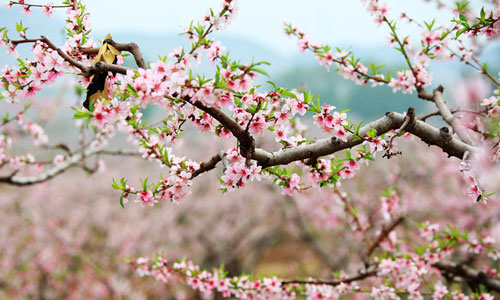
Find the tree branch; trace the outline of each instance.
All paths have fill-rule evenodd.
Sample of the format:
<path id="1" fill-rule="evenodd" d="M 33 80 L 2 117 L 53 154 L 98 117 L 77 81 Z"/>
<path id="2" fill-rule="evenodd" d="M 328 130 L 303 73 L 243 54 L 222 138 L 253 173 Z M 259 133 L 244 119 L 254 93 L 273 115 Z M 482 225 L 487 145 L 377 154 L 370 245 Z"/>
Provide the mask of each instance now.
<path id="1" fill-rule="evenodd" d="M 91 156 L 98 154 L 113 155 L 137 155 L 138 151 L 118 150 L 119 151 L 103 150 L 88 149 L 85 151 L 71 156 L 67 159 L 61 163 L 46 171 L 36 176 L 15 176 L 16 172 L 8 176 L 0 177 L 0 184 L 3 183 L 19 186 L 26 186 L 44 182 L 66 171 L 71 167 L 76 165 L 85 158 Z"/>
<path id="2" fill-rule="evenodd" d="M 66 61 L 73 66 L 81 70 L 84 76 L 88 76 L 87 77 L 96 73 L 111 72 L 115 73 L 126 74 L 128 70 L 134 70 L 126 67 L 109 64 L 103 62 L 99 62 L 94 66 L 86 66 L 72 57 L 54 44 L 45 36 L 41 36 L 40 38 L 32 39 L 15 40 L 11 40 L 11 44 L 15 45 L 23 43 L 31 43 L 35 42 L 40 41 L 46 44 L 50 49 L 54 50 Z M 137 44 L 131 43 L 126 45 L 129 52 L 130 50 L 133 54 L 139 67 L 146 68 L 145 64 Z M 94 50 L 99 48 L 80 48 L 83 49 L 89 49 Z"/>
<path id="3" fill-rule="evenodd" d="M 358 275 L 351 277 L 343 279 L 335 280 L 329 280 L 331 281 L 325 280 L 290 280 L 282 281 L 281 283 L 283 287 L 283 285 L 296 284 L 303 284 L 322 285 L 326 285 L 335 286 L 344 283 L 349 283 L 362 280 L 367 278 L 373 276 L 377 275 L 377 270 L 373 270 L 365 273 L 361 273 Z"/>
<path id="4" fill-rule="evenodd" d="M 360 219 L 359 219 L 357 210 L 354 209 L 351 205 L 349 201 L 346 196 L 341 193 L 338 189 L 335 189 L 334 192 L 341 200 L 344 203 L 346 212 L 350 214 L 352 217 L 358 228 L 362 234 L 363 238 L 367 244 L 371 244 L 371 241 L 369 237 L 368 233 L 366 229 L 362 224 Z"/>
<path id="5" fill-rule="evenodd" d="M 309 246 L 318 255 L 322 262 L 326 264 L 329 269 L 334 270 L 338 268 L 338 262 L 335 261 L 329 251 L 323 248 L 323 247 L 315 236 L 309 231 L 304 223 L 303 219 L 299 212 L 297 204 L 293 197 L 287 196 L 284 203 L 289 203 L 290 207 L 294 210 L 294 216 L 293 220 L 295 224 L 299 230 L 300 239 Z"/>
<path id="6" fill-rule="evenodd" d="M 440 113 L 443 118 L 453 129 L 453 130 L 459 137 L 462 141 L 470 145 L 474 144 L 473 143 L 471 138 L 467 132 L 464 126 L 455 118 L 450 110 L 446 104 L 442 95 L 443 88 L 444 87 L 440 86 L 434 90 L 434 101 Z"/>
<path id="7" fill-rule="evenodd" d="M 476 271 L 466 266 L 461 264 L 457 264 L 449 262 L 439 262 L 433 265 L 442 272 L 457 276 L 465 279 L 465 280 L 469 286 L 476 286 L 483 285 L 489 290 L 500 292 L 500 281 L 494 279 L 489 276 L 484 272 L 480 271 Z"/>
<path id="8" fill-rule="evenodd" d="M 147 67 L 139 47 L 136 43 L 130 42 L 132 43 L 114 43 L 113 45 L 117 50 L 122 51 L 127 51 L 131 53 L 133 55 L 137 65 L 139 68 L 146 69 Z M 99 52 L 99 48 L 85 48 L 81 47 L 80 46 L 79 51 L 85 54 L 92 54 L 90 55 L 96 54 Z"/>
<path id="9" fill-rule="evenodd" d="M 207 172 L 215 168 L 218 162 L 219 162 L 223 159 L 226 154 L 222 151 L 220 151 L 220 152 L 212 157 L 209 161 L 200 163 L 200 168 L 194 172 L 192 174 L 192 178 L 193 178 L 205 172 Z"/>
<path id="10" fill-rule="evenodd" d="M 47 45 L 50 49 L 54 50 L 66 61 L 73 66 L 79 69 L 84 73 L 88 73 L 90 68 L 73 58 L 70 55 L 59 48 L 53 43 L 47 37 L 42 35 L 40 38 L 28 39 L 16 40 L 12 40 L 9 42 L 15 46 L 19 44 L 26 43 L 34 43 L 38 41 L 42 42 Z"/>
<path id="11" fill-rule="evenodd" d="M 453 109 L 455 110 L 451 110 L 452 115 L 453 114 L 460 113 L 467 113 L 479 115 L 479 116 L 484 115 L 484 112 L 478 111 L 467 110 L 459 109 Z M 428 118 L 441 115 L 439 111 L 436 111 L 420 117 L 418 119 L 422 121 L 426 121 Z"/>
<path id="12" fill-rule="evenodd" d="M 201 110 L 207 113 L 215 119 L 228 130 L 237 138 L 240 143 L 240 152 L 242 156 L 247 158 L 251 158 L 255 151 L 255 141 L 252 136 L 235 121 L 230 117 L 220 110 L 216 108 L 212 107 L 208 107 L 203 104 L 199 101 L 192 101 L 189 99 L 183 99 L 187 102 L 191 104 Z"/>
<path id="13" fill-rule="evenodd" d="M 89 67 L 87 71 L 83 75 L 87 77 L 97 73 L 102 73 L 109 72 L 123 74 L 125 75 L 129 69 L 130 70 L 133 71 L 133 69 L 113 64 L 110 64 L 102 62 L 98 62 L 94 65 Z"/>
<path id="14" fill-rule="evenodd" d="M 56 46 L 45 36 L 42 35 L 40 39 L 43 43 L 47 44 L 48 47 L 56 51 L 63 59 L 69 63 L 82 71 L 82 73 L 87 73 L 89 69 L 88 67 L 84 65 L 80 62 L 71 57 L 65 52 L 61 49 Z"/>
<path id="15" fill-rule="evenodd" d="M 138 156 L 139 158 L 139 152 L 136 150 L 126 150 L 121 149 L 117 150 L 103 150 L 95 154 L 97 154 L 115 156 Z"/>
<path id="16" fill-rule="evenodd" d="M 383 157 L 387 157 L 389 159 L 396 154 L 390 151 L 393 149 L 393 143 L 396 137 L 398 137 L 400 133 L 404 130 L 409 123 L 414 123 L 415 119 L 415 114 L 414 109 L 415 108 L 409 107 L 403 123 L 400 128 L 399 128 L 394 132 L 389 141 L 387 149 L 383 156 Z M 399 155 L 402 152 L 398 152 Z"/>
<path id="17" fill-rule="evenodd" d="M 285 149 L 270 153 L 260 148 L 255 149 L 255 152 L 251 158 L 257 160 L 263 168 L 276 165 L 283 165 L 313 157 L 318 157 L 332 154 L 336 152 L 362 144 L 363 140 L 357 139 L 355 135 L 349 134 L 346 143 L 334 137 L 319 140 L 314 143 Z M 466 151 L 473 153 L 475 148 L 453 137 L 445 138 L 442 134 L 440 130 L 422 121 L 416 120 L 405 127 L 405 131 L 409 132 L 417 136 L 423 141 L 430 145 L 434 145 L 439 147 L 450 156 L 454 156 L 461 159 Z M 383 117 L 362 127 L 359 132 L 359 136 L 367 136 L 367 132 L 373 128 L 377 130 L 377 135 L 383 134 L 391 130 L 401 128 L 405 120 L 405 115 L 398 113 L 392 112 Z"/>
<path id="18" fill-rule="evenodd" d="M 366 255 L 367 259 L 368 258 L 384 239 L 402 222 L 404 221 L 404 217 L 400 216 L 399 218 L 395 220 L 388 226 L 382 230 L 372 243 L 367 250 Z"/>

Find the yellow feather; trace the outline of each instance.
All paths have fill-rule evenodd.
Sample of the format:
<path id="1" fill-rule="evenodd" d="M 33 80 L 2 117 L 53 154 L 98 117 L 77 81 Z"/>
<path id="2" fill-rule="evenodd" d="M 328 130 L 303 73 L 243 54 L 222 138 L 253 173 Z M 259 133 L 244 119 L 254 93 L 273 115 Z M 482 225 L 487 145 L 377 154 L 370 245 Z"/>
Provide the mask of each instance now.
<path id="1" fill-rule="evenodd" d="M 103 43 L 97 55 L 93 61 L 93 66 L 98 62 L 104 62 L 110 64 L 115 63 L 116 56 L 122 53 L 114 47 L 108 43 Z M 104 90 L 99 90 L 93 94 L 88 97 L 90 104 L 96 102 L 94 101 L 101 98 L 104 99 L 108 99 L 108 93 L 106 84 L 104 84 Z M 112 40 L 111 34 L 108 34 L 104 40 Z M 90 78 L 91 83 L 94 78 L 94 74 Z M 91 104 L 92 108 L 93 104 Z"/>

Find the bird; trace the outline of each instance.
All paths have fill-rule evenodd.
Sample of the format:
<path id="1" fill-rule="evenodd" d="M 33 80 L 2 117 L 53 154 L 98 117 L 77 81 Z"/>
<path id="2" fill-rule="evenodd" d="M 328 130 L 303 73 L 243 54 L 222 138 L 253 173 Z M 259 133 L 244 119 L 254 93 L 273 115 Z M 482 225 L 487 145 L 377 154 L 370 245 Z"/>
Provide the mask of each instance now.
<path id="1" fill-rule="evenodd" d="M 106 84 L 107 72 L 101 72 L 103 73 L 98 73 L 90 77 L 90 83 L 87 89 L 87 93 L 86 98 L 83 105 L 88 111 L 93 111 L 94 104 L 96 100 L 101 98 L 106 100 L 108 97 L 108 93 Z M 112 39 L 110 34 L 107 34 L 99 51 L 96 57 L 93 61 L 94 67 L 98 62 L 102 62 L 110 64 L 115 64 L 117 61 L 117 56 L 122 53 L 114 47 L 115 43 Z"/>

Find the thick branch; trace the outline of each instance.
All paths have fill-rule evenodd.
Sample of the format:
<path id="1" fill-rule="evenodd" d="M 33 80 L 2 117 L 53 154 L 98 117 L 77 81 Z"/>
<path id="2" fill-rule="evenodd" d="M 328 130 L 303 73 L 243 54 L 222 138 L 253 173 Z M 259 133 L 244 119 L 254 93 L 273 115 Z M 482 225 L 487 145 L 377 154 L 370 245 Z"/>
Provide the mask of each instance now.
<path id="1" fill-rule="evenodd" d="M 357 146 L 364 141 L 360 139 L 356 139 L 356 135 L 350 134 L 345 142 L 333 137 L 319 140 L 314 143 L 291 148 L 287 148 L 271 153 L 259 148 L 255 149 L 252 159 L 257 160 L 262 167 L 267 167 L 277 165 L 285 165 L 297 161 L 329 155 L 339 151 Z M 453 137 L 445 138 L 442 134 L 440 130 L 419 120 L 416 120 L 405 127 L 405 131 L 409 132 L 417 136 L 423 141 L 430 145 L 434 145 L 439 147 L 450 156 L 454 156 L 458 158 L 462 159 L 465 152 L 473 153 L 475 148 Z M 405 116 L 399 113 L 391 112 L 385 116 L 360 128 L 359 135 L 366 136 L 368 131 L 375 128 L 379 136 L 391 130 L 401 128 L 405 120 Z"/>
<path id="2" fill-rule="evenodd" d="M 97 63 L 89 68 L 88 67 L 88 71 L 83 75 L 88 76 L 98 73 L 112 72 L 113 73 L 126 74 L 128 70 L 133 70 L 131 69 L 126 67 L 120 66 L 114 64 L 110 64 L 102 62 L 97 62 Z"/>
<path id="3" fill-rule="evenodd" d="M 463 278 L 470 286 L 476 286 L 483 285 L 489 290 L 500 292 L 500 281 L 496 280 L 492 278 L 484 272 L 474 270 L 464 265 L 447 262 L 439 262 L 433 265 L 433 266 L 437 268 L 443 272 Z"/>
<path id="4" fill-rule="evenodd" d="M 454 116 L 446 104 L 442 95 L 443 90 L 442 86 L 441 86 L 434 90 L 434 101 L 441 115 L 446 122 L 452 127 L 454 131 L 459 137 L 462 141 L 472 146 L 472 140 L 465 128 Z"/>
<path id="5" fill-rule="evenodd" d="M 146 69 L 147 67 L 139 47 L 136 43 L 114 43 L 113 45 L 117 50 L 122 51 L 127 51 L 131 53 L 133 55 L 137 65 L 139 68 Z M 99 52 L 99 48 L 84 48 L 80 47 L 79 50 L 80 51 L 85 54 L 96 54 Z"/>
<path id="6" fill-rule="evenodd" d="M 203 104 L 199 101 L 195 101 L 185 100 L 190 103 L 199 109 L 207 113 L 215 119 L 234 135 L 240 143 L 240 151 L 242 156 L 249 158 L 254 154 L 255 150 L 255 142 L 252 136 L 235 121 L 230 117 L 220 110 L 216 108 L 212 107 L 208 107 Z"/>

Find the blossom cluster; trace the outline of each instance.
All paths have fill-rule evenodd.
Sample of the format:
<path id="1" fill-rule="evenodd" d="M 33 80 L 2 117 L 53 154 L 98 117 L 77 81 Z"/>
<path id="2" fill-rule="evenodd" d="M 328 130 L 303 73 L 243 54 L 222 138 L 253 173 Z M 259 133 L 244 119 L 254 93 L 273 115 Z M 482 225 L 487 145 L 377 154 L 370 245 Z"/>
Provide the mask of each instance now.
<path id="1" fill-rule="evenodd" d="M 223 176 L 221 176 L 222 190 L 225 191 L 231 191 L 237 188 L 243 187 L 247 182 L 251 181 L 256 180 L 260 181 L 262 174 L 261 167 L 257 166 L 256 162 L 252 162 L 249 166 L 246 162 L 246 159 L 239 154 L 237 148 L 231 148 L 226 153 L 226 158 L 229 164 L 227 165 Z"/>
<path id="2" fill-rule="evenodd" d="M 439 228 L 433 224 L 428 224 L 421 226 L 421 233 L 428 243 L 420 254 L 414 253 L 400 253 L 393 248 L 389 257 L 376 259 L 376 272 L 372 275 L 388 283 L 380 285 L 375 284 L 370 288 L 364 288 L 355 282 L 351 282 L 345 274 L 341 274 L 336 281 L 322 283 L 311 280 L 292 282 L 283 281 L 275 277 L 252 280 L 248 275 L 244 275 L 228 278 L 223 269 L 215 269 L 211 272 L 203 269 L 189 261 L 184 260 L 171 264 L 165 259 L 158 255 L 155 259 L 140 258 L 130 261 L 140 276 L 151 276 L 165 283 L 171 281 L 183 281 L 192 289 L 198 291 L 207 297 L 216 292 L 220 293 L 223 297 L 235 297 L 239 299 L 336 299 L 343 295 L 369 291 L 371 296 L 375 299 L 401 299 L 399 294 L 406 294 L 408 299 L 423 300 L 426 293 L 421 291 L 428 285 L 427 279 L 436 274 L 435 264 L 449 257 L 464 243 L 489 248 L 495 242 L 489 237 L 485 237 L 482 244 L 454 231 L 439 232 Z M 473 299 L 459 290 L 450 291 L 441 281 L 434 281 L 431 287 L 433 299 Z M 489 293 L 482 293 L 475 299 L 494 299 Z M 440 241 L 454 241 L 454 243 L 444 243 L 444 245 L 455 245 L 441 247 Z M 495 277 L 496 271 L 487 268 L 488 273 Z"/>
<path id="3" fill-rule="evenodd" d="M 341 179 L 352 178 L 361 169 L 360 164 L 374 158 L 377 152 L 385 150 L 388 159 L 398 153 L 394 139 L 404 134 L 404 126 L 385 135 L 372 128 L 365 134 L 349 120 L 345 111 L 335 111 L 336 107 L 322 104 L 309 93 L 275 87 L 273 82 L 271 91 L 261 92 L 255 82 L 257 73 L 266 73 L 257 67 L 265 63 L 243 64 L 230 58 L 221 42 L 209 38 L 209 34 L 226 26 L 234 16 L 236 9 L 232 0 L 224 0 L 220 13 L 208 12 L 200 24 L 192 25 L 184 32 L 191 43 L 191 49 L 180 47 L 171 51 L 168 56 L 150 64 L 149 68 L 128 69 L 120 74 L 108 73 L 106 84 L 108 95 L 94 103 L 92 111 L 76 109 L 75 116 L 82 131 L 90 126 L 93 132 L 92 141 L 83 144 L 81 154 L 83 158 L 86 150 L 101 151 L 119 129 L 127 134 L 143 159 L 157 163 L 159 167 L 167 169 L 158 180 L 143 179 L 140 187 L 130 186 L 124 177 L 112 186 L 121 192 L 120 202 L 122 206 L 133 198 L 142 206 L 154 206 L 165 198 L 176 204 L 189 193 L 195 177 L 209 168 L 218 168 L 176 154 L 173 147 L 183 132 L 185 123 L 190 124 L 200 132 L 225 138 L 236 137 L 229 149 L 211 158 L 224 166 L 220 180 L 222 192 L 233 191 L 265 176 L 270 176 L 286 196 L 297 196 L 310 188 L 302 174 L 305 169 L 313 187 L 339 187 Z M 152 276 L 163 282 L 176 278 L 185 282 L 193 289 L 208 297 L 217 291 L 224 296 L 245 299 L 294 299 L 304 296 L 308 299 L 334 299 L 350 293 L 365 292 L 378 299 L 398 299 L 402 293 L 410 299 L 423 299 L 423 293 L 430 288 L 433 299 L 468 298 L 460 292 L 435 280 L 433 287 L 426 286 L 427 278 L 436 279 L 440 262 L 465 254 L 482 255 L 497 260 L 500 254 L 493 246 L 495 241 L 487 232 L 465 235 L 452 228 L 440 234 L 437 224 L 424 223 L 420 232 L 425 244 L 412 252 L 411 245 L 398 240 L 399 231 L 380 231 L 373 247 L 380 247 L 385 251 L 371 263 L 371 251 L 363 260 L 370 272 L 359 274 L 376 280 L 367 288 L 362 288 L 341 275 L 329 284 L 310 281 L 288 282 L 273 277 L 254 280 L 249 276 L 228 277 L 223 270 L 206 271 L 186 260 L 170 265 L 161 256 L 151 260 L 142 258 L 131 262 L 140 276 Z M 395 77 L 381 75 L 379 66 L 364 66 L 352 53 L 339 50 L 334 54 L 330 48 L 311 41 L 305 32 L 286 24 L 286 33 L 297 38 L 300 51 L 312 51 L 321 65 L 328 68 L 335 66 L 340 75 L 360 85 L 386 85 L 404 93 L 421 92 L 432 84 L 433 76 L 429 71 L 430 61 L 437 57 L 459 56 L 450 51 L 446 34 L 455 33 L 458 27 L 449 31 L 426 24 L 420 41 L 421 48 L 413 50 L 411 40 L 397 35 L 395 22 L 388 21 L 388 7 L 376 0 L 366 0 L 365 4 L 376 23 L 389 25 L 391 32 L 390 42 L 405 58 L 408 69 L 397 72 Z M 95 46 L 88 36 L 90 32 L 89 16 L 80 2 L 68 1 L 67 43 L 56 50 L 41 39 L 34 42 L 33 61 L 21 60 L 18 68 L 5 67 L 1 72 L 0 86 L 5 89 L 1 94 L 11 102 L 32 96 L 44 86 L 51 85 L 57 77 L 69 72 L 80 74 L 72 59 L 89 66 L 92 55 L 83 54 L 83 48 Z M 299 127 L 298 116 L 304 116 L 310 111 L 313 121 L 335 144 L 356 143 L 360 147 L 345 151 L 345 157 L 328 156 L 315 157 L 312 150 L 310 157 L 295 159 L 293 167 L 269 166 L 254 159 L 254 146 L 267 143 L 266 134 L 274 138 L 272 157 L 294 148 L 315 144 Z M 498 131 L 499 99 L 497 90 L 494 97 L 483 100 L 484 111 L 477 113 L 491 118 L 491 125 L 479 118 L 475 138 L 488 144 L 491 149 L 478 149 L 471 161 L 464 161 L 461 170 L 468 185 L 468 194 L 478 202 L 486 202 L 488 194 L 481 189 L 477 174 L 483 164 L 498 163 Z M 386 222 L 396 220 L 406 205 L 394 187 L 384 191 L 381 199 L 370 203 Z M 0 136 L 0 167 L 8 164 L 15 170 L 37 161 L 29 154 L 9 157 L 8 150 L 12 145 L 12 138 L 2 132 Z M 48 140 L 41 126 L 34 122 L 24 122 L 19 116 L 18 121 L 22 131 L 31 137 L 36 146 L 47 146 Z M 369 245 L 371 232 L 342 194 L 340 200 L 356 222 L 356 232 L 363 235 Z M 202 61 L 205 53 L 209 63 L 215 64 L 213 77 L 196 75 L 195 68 Z M 16 42 L 4 36 L 1 42 L 14 56 L 16 45 L 27 42 L 25 30 L 21 23 L 18 31 L 23 40 Z M 149 123 L 142 113 L 147 106 L 154 106 L 162 110 L 163 120 Z M 489 36 L 496 23 L 496 12 L 489 17 L 489 25 L 477 30 Z M 57 154 L 49 163 L 61 167 L 70 159 L 70 155 Z M 323 211 L 324 223 L 334 228 L 339 218 Z M 497 276 L 497 270 L 488 266 L 485 271 L 492 277 Z M 52 4 L 43 7 L 47 15 L 52 16 Z M 491 77 L 493 82 L 498 80 L 481 67 L 481 72 Z M 250 149 L 245 149 L 244 139 L 252 141 Z M 30 6 L 22 1 L 23 8 L 27 14 Z M 469 30 L 464 19 L 460 17 L 462 26 Z M 463 59 L 468 62 L 476 59 L 471 56 Z M 492 298 L 487 294 L 482 294 L 481 299 Z"/>
<path id="4" fill-rule="evenodd" d="M 378 24 L 382 24 L 387 17 L 389 10 L 387 3 L 382 4 L 377 0 L 361 0 L 361 2 L 365 4 L 367 10 L 374 19 L 374 22 Z"/>
<path id="5" fill-rule="evenodd" d="M 337 107 L 328 105 L 323 105 L 320 113 L 314 115 L 313 117 L 317 125 L 324 131 L 330 133 L 335 137 L 344 141 L 347 141 L 347 134 L 345 130 L 345 126 L 347 125 L 347 121 L 345 120 L 347 117 L 346 113 L 340 113 L 336 111 L 331 116 L 331 111 Z"/>
<path id="6" fill-rule="evenodd" d="M 377 72 L 378 67 L 372 66 L 369 68 L 364 65 L 355 58 L 351 52 L 346 52 L 339 49 L 334 55 L 329 46 L 316 43 L 311 41 L 307 33 L 299 28 L 295 27 L 288 23 L 285 23 L 285 33 L 289 36 L 297 37 L 299 49 L 303 52 L 309 50 L 313 52 L 320 65 L 325 67 L 329 71 L 334 62 L 338 73 L 346 79 L 349 79 L 353 81 L 358 85 L 364 86 L 368 83 L 372 84 L 373 87 L 381 84 L 388 83 L 383 74 Z"/>
<path id="7" fill-rule="evenodd" d="M 44 129 L 40 124 L 30 121 L 25 122 L 23 119 L 23 115 L 30 107 L 30 105 L 26 105 L 24 109 L 17 114 L 14 118 L 8 118 L 8 115 L 4 117 L 3 122 L 0 127 L 6 127 L 5 131 L 0 133 L 0 167 L 8 165 L 13 171 L 18 172 L 20 169 L 32 164 L 36 167 L 31 171 L 40 171 L 42 167 L 41 163 L 37 162 L 33 154 L 29 153 L 15 155 L 9 151 L 13 144 L 13 140 L 17 140 L 18 138 L 15 127 L 17 127 L 12 124 L 15 120 L 18 127 L 19 125 L 21 135 L 25 135 L 33 142 L 34 146 L 43 147 L 48 145 L 48 137 Z"/>
<path id="8" fill-rule="evenodd" d="M 7 65 L 3 68 L 0 79 L 0 86 L 6 89 L 2 92 L 2 96 L 10 102 L 18 102 L 20 98 L 34 97 L 36 92 L 40 91 L 43 86 L 49 86 L 54 82 L 56 78 L 64 74 L 64 70 L 69 69 L 69 64 L 55 51 L 48 48 L 43 42 L 37 42 L 32 49 L 35 61 L 23 61 L 19 69 L 16 68 L 10 69 Z"/>
<path id="9" fill-rule="evenodd" d="M 295 299 L 295 293 L 282 287 L 281 282 L 275 277 L 256 280 L 252 280 L 247 276 L 243 275 L 238 277 L 228 278 L 223 270 L 215 270 L 211 272 L 202 269 L 190 261 L 181 261 L 174 263 L 170 267 L 167 263 L 167 260 L 161 257 L 157 257 L 153 259 L 141 258 L 129 262 L 136 267 L 136 272 L 141 276 L 150 276 L 165 283 L 176 278 L 185 281 L 190 288 L 198 291 L 205 296 L 212 296 L 216 291 L 222 294 L 224 298 L 231 297 L 236 297 L 240 299 Z"/>
<path id="10" fill-rule="evenodd" d="M 453 21 L 457 23 L 457 36 L 467 32 L 469 38 L 484 36 L 489 39 L 494 38 L 498 36 L 500 32 L 500 27 L 499 23 L 500 17 L 500 4 L 497 4 L 495 8 L 490 10 L 485 10 L 483 6 L 479 18 L 474 18 L 470 17 L 466 10 L 468 9 L 467 4 L 458 7 L 454 12 L 458 18 Z"/>

